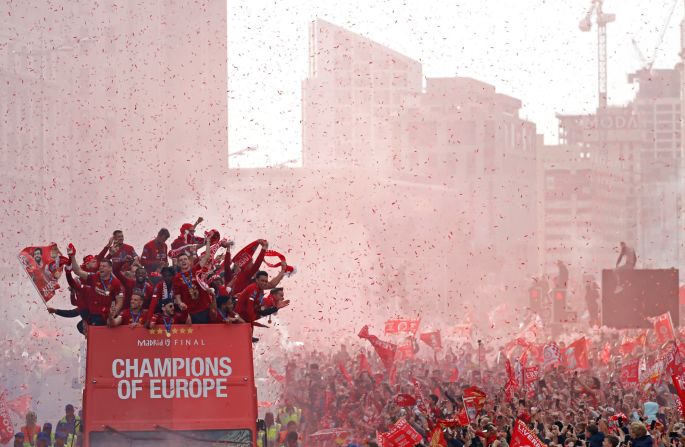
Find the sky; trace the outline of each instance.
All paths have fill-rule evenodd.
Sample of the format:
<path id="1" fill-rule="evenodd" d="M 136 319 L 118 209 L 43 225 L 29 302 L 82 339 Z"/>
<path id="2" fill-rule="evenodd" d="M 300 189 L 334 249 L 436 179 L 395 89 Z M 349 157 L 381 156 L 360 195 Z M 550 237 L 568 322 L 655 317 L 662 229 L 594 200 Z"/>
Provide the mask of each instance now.
<path id="1" fill-rule="evenodd" d="M 301 81 L 307 77 L 308 24 L 318 17 L 367 37 L 421 62 L 426 77 L 455 76 L 471 77 L 493 84 L 500 92 L 523 100 L 522 116 L 536 123 L 547 144 L 556 143 L 557 113 L 591 113 L 597 104 L 597 28 L 588 33 L 580 32 L 578 24 L 590 4 L 590 0 L 456 0 L 451 2 L 432 0 L 339 1 L 325 0 L 230 0 L 228 4 L 228 79 L 229 153 L 249 147 L 257 148 L 229 158 L 232 166 L 252 167 L 284 164 L 300 166 L 301 138 Z M 677 0 L 605 0 L 604 12 L 616 14 L 616 21 L 608 25 L 609 104 L 626 104 L 635 92 L 625 77 L 642 65 L 632 42 L 634 38 L 643 54 L 650 60 L 664 28 L 664 39 L 657 52 L 654 67 L 671 68 L 677 63 L 680 46 L 679 26 L 683 16 L 683 4 Z M 674 3 L 675 10 L 668 26 L 664 26 Z"/>

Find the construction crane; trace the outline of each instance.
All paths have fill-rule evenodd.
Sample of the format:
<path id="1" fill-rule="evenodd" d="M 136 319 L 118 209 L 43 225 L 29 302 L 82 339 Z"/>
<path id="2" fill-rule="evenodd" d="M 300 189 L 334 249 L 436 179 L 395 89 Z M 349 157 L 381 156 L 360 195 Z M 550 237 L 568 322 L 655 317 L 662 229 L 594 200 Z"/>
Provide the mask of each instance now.
<path id="1" fill-rule="evenodd" d="M 641 63 L 641 68 L 635 73 L 628 75 L 628 81 L 632 83 L 639 80 L 648 78 L 651 74 L 652 68 L 664 39 L 667 30 L 675 10 L 678 0 L 674 0 L 668 14 L 662 27 L 657 41 L 651 56 L 649 59 L 646 58 L 640 48 L 635 38 L 632 38 L 632 44 L 637 56 Z"/>
<path id="2" fill-rule="evenodd" d="M 605 111 L 607 107 L 607 42 L 606 25 L 611 22 L 615 21 L 615 15 L 603 12 L 603 4 L 604 0 L 591 0 L 591 4 L 585 15 L 579 24 L 580 31 L 589 32 L 592 28 L 592 19 L 594 14 L 597 26 L 598 34 L 598 89 L 599 111 Z"/>

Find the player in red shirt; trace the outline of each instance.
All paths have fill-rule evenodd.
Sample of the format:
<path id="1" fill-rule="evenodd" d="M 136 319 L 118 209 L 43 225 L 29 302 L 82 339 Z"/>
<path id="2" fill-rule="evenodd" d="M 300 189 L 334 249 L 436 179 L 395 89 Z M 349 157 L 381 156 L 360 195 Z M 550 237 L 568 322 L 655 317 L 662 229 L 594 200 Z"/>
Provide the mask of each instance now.
<path id="1" fill-rule="evenodd" d="M 143 308 L 148 308 L 151 304 L 153 293 L 153 287 L 148 280 L 147 272 L 143 266 L 139 264 L 135 271 L 135 280 L 129 279 L 122 275 L 121 270 L 115 267 L 113 270 L 115 277 L 121 282 L 124 292 L 122 298 L 116 300 L 116 316 L 120 313 L 122 309 L 126 309 L 130 306 L 131 296 L 136 295 L 141 297 L 143 301 Z M 128 267 L 128 262 L 124 262 L 123 268 Z"/>
<path id="2" fill-rule="evenodd" d="M 160 273 L 162 268 L 169 265 L 167 253 L 168 250 L 166 242 L 170 237 L 170 233 L 165 227 L 159 230 L 157 237 L 144 245 L 141 257 L 141 262 L 149 274 L 150 273 Z"/>
<path id="3" fill-rule="evenodd" d="M 247 322 L 252 323 L 262 316 L 262 310 L 264 306 L 264 290 L 268 288 L 274 288 L 284 276 L 287 265 L 284 261 L 281 266 L 281 272 L 269 282 L 267 272 L 263 271 L 259 271 L 255 276 L 255 282 L 246 287 L 238 296 L 238 300 L 236 306 L 236 312 Z"/>
<path id="4" fill-rule="evenodd" d="M 204 244 L 205 242 L 203 238 L 194 236 L 195 232 L 197 226 L 202 222 L 204 218 L 200 217 L 196 220 L 195 224 L 185 223 L 181 226 L 180 230 L 180 234 L 171 244 L 171 250 L 177 250 L 188 245 L 193 245 Z"/>
<path id="5" fill-rule="evenodd" d="M 132 246 L 124 243 L 124 236 L 122 230 L 115 230 L 113 233 L 113 241 L 109 251 L 108 257 L 112 262 L 113 267 L 117 267 L 123 271 L 127 271 L 122 267 L 129 255 L 135 260 L 139 258 Z"/>
<path id="6" fill-rule="evenodd" d="M 121 292 L 121 286 L 120 282 L 112 273 L 112 264 L 110 260 L 104 258 L 99 265 L 98 273 L 91 273 L 85 272 L 81 269 L 76 260 L 73 252 L 69 253 L 72 264 L 72 270 L 83 282 L 83 284 L 93 287 L 88 299 L 88 305 L 90 324 L 95 325 L 105 325 L 112 303 Z"/>
<path id="7" fill-rule="evenodd" d="M 145 325 L 147 315 L 147 311 L 143 309 L 143 299 L 138 295 L 135 294 L 131 296 L 130 303 L 130 307 L 123 310 L 120 315 L 116 314 L 114 309 L 109 313 L 107 324 L 110 327 L 114 327 L 122 325 L 129 325 L 133 327 Z"/>
<path id="8" fill-rule="evenodd" d="M 199 285 L 194 274 L 201 269 L 208 260 L 210 253 L 209 240 L 207 240 L 205 252 L 195 267 L 191 267 L 190 259 L 188 255 L 184 254 L 180 255 L 177 259 L 180 271 L 177 273 L 172 282 L 173 291 L 176 304 L 183 311 L 187 311 L 190 315 L 194 324 L 206 324 L 210 322 L 209 310 L 213 296 Z"/>
<path id="9" fill-rule="evenodd" d="M 167 298 L 161 301 L 161 312 L 154 315 L 148 319 L 146 326 L 149 329 L 153 328 L 157 325 L 163 325 L 166 330 L 167 337 L 171 336 L 171 329 L 173 324 L 184 324 L 188 325 L 192 324 L 192 320 L 186 311 L 176 312 L 174 301 Z"/>
<path id="10" fill-rule="evenodd" d="M 250 261 L 242 268 L 235 275 L 233 283 L 233 293 L 237 295 L 243 291 L 251 282 L 252 284 L 255 275 L 259 270 L 264 259 L 265 254 L 268 249 L 268 241 L 263 239 L 258 241 L 262 248 L 255 261 L 254 262 Z"/>

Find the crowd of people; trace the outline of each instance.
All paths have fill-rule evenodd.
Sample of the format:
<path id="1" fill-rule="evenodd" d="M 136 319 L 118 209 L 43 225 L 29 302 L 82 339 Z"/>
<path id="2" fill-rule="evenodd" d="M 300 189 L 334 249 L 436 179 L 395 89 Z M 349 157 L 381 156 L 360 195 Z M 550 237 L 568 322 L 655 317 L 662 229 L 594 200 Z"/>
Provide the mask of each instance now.
<path id="1" fill-rule="evenodd" d="M 552 447 L 676 447 L 685 441 L 685 427 L 678 393 L 672 382 L 671 373 L 680 373 L 680 344 L 670 340 L 661 346 L 654 331 L 639 333 L 632 337 L 625 331 L 594 330 L 585 340 L 585 353 L 573 352 L 577 344 L 538 343 L 534 340 L 516 339 L 497 349 L 494 344 L 448 343 L 439 351 L 414 342 L 416 352 L 409 358 L 394 362 L 389 370 L 372 349 L 360 345 L 353 353 L 343 345 L 338 352 L 305 351 L 280 359 L 283 375 L 271 372 L 282 388 L 281 397 L 267 410 L 266 425 L 267 447 L 283 445 L 383 445 L 382 435 L 403 418 L 421 436 L 421 445 L 446 445 L 460 447 L 509 447 L 516 420 L 524 421 L 544 445 Z M 466 403 L 474 388 L 488 397 L 475 410 Z M 633 360 L 640 360 L 635 377 L 628 375 L 627 369 Z M 445 438 L 436 443 L 433 437 L 437 426 Z M 551 357 L 544 346 L 553 346 Z M 288 439 L 300 442 L 288 444 Z"/>
<path id="2" fill-rule="evenodd" d="M 13 443 L 13 447 L 72 447 L 82 444 L 82 430 L 81 415 L 77 414 L 73 405 L 67 404 L 65 408 L 65 414 L 54 426 L 48 422 L 41 425 L 37 423 L 38 419 L 36 413 L 32 411 L 27 412 L 25 418 L 25 425 L 15 432 Z"/>
<path id="3" fill-rule="evenodd" d="M 70 244 L 67 253 L 69 257 L 65 274 L 70 293 L 71 309 L 56 309 L 48 306 L 49 313 L 68 318 L 80 318 L 77 328 L 82 333 L 86 333 L 88 326 L 117 326 L 124 325 L 152 327 L 163 327 L 169 332 L 174 324 L 254 324 L 260 318 L 274 313 L 290 304 L 284 297 L 284 289 L 278 286 L 284 276 L 292 271 L 281 254 L 270 250 L 267 240 L 260 239 L 240 250 L 235 257 L 231 256 L 232 241 L 222 238 L 217 230 L 208 230 L 203 237 L 196 236 L 196 227 L 203 221 L 200 217 L 194 224 L 186 223 L 181 226 L 179 235 L 167 246 L 170 233 L 166 228 L 160 229 L 156 237 L 144 245 L 141 255 L 130 245 L 125 243 L 123 230 L 116 230 L 104 248 L 96 255 L 86 255 L 78 262 L 74 245 Z M 279 263 L 270 265 L 280 267 L 280 272 L 270 280 L 267 272 L 259 269 L 267 256 L 279 257 Z M 257 248 L 261 249 L 254 259 Z"/>

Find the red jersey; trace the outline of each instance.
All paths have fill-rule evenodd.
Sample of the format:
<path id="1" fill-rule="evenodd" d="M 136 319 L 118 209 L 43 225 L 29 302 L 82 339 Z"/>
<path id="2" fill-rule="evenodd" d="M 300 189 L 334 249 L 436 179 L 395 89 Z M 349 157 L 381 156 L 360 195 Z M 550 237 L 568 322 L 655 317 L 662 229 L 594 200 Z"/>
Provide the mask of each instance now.
<path id="1" fill-rule="evenodd" d="M 209 309 L 212 297 L 210 294 L 200 287 L 195 278 L 194 273 L 201 268 L 197 266 L 190 272 L 186 273 L 180 272 L 176 274 L 172 282 L 174 296 L 181 295 L 181 301 L 186 304 L 188 313 L 192 315 Z M 191 289 L 195 291 L 195 296 L 194 298 Z"/>
<path id="2" fill-rule="evenodd" d="M 113 269 L 117 269 L 127 270 L 131 268 L 128 265 L 127 268 L 123 268 L 127 256 L 130 256 L 134 258 L 138 256 L 135 251 L 133 247 L 127 244 L 122 244 L 122 245 L 115 254 L 110 256 L 113 265 Z"/>
<path id="3" fill-rule="evenodd" d="M 140 259 L 141 263 L 149 273 L 155 272 L 168 261 L 167 253 L 168 249 L 166 243 L 158 244 L 155 238 L 144 245 L 143 251 Z"/>
<path id="4" fill-rule="evenodd" d="M 108 316 L 110 307 L 112 302 L 121 291 L 121 285 L 118 279 L 112 275 L 106 280 L 101 279 L 99 273 L 89 273 L 83 284 L 91 287 L 91 291 L 88 302 L 88 308 L 90 313 L 100 315 L 105 318 Z"/>
<path id="5" fill-rule="evenodd" d="M 147 310 L 142 309 L 136 314 L 132 313 L 130 309 L 126 308 L 128 309 L 123 310 L 121 314 L 122 321 L 122 325 L 129 325 L 133 323 L 137 323 L 141 325 L 145 323 L 147 315 Z"/>
<path id="6" fill-rule="evenodd" d="M 187 311 L 183 311 L 181 312 L 175 312 L 173 318 L 166 317 L 161 313 L 156 313 L 152 316 L 151 325 L 159 325 L 180 324 L 185 324 L 187 320 L 189 315 Z"/>
<path id="7" fill-rule="evenodd" d="M 254 276 L 259 270 L 264 259 L 265 254 L 266 250 L 262 249 L 253 264 L 252 268 L 248 269 L 242 270 L 236 274 L 234 283 L 233 284 L 233 294 L 239 294 L 251 283 Z"/>
<path id="8" fill-rule="evenodd" d="M 205 239 L 201 237 L 194 236 L 190 236 L 186 237 L 185 235 L 179 235 L 171 244 L 171 249 L 176 250 L 187 245 L 194 244 L 205 244 Z"/>
<path id="9" fill-rule="evenodd" d="M 235 309 L 238 314 L 242 317 L 244 321 L 250 323 L 256 321 L 259 317 L 259 309 L 263 303 L 264 299 L 264 291 L 259 288 L 257 284 L 253 283 L 245 288 L 239 295 Z"/>

